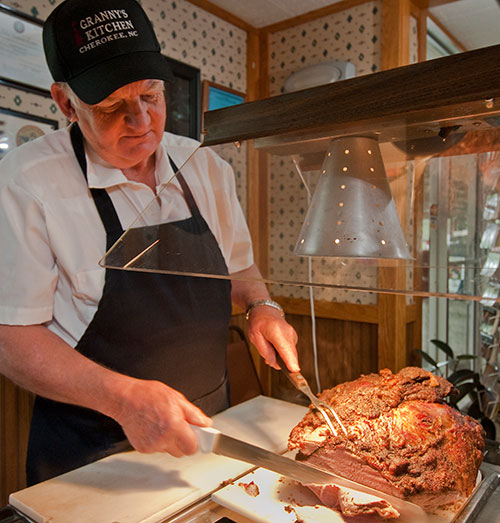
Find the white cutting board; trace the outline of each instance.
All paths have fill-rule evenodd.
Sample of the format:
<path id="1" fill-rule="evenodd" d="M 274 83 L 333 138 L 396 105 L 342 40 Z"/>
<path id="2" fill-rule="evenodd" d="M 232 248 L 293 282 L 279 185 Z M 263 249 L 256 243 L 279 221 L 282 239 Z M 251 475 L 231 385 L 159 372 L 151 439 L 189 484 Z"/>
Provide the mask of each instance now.
<path id="1" fill-rule="evenodd" d="M 211 454 L 198 454 L 178 459 L 162 453 L 144 454 L 132 451 L 110 456 L 99 461 L 10 495 L 9 503 L 37 523 L 156 523 L 215 491 L 223 482 L 239 476 L 251 469 L 251 465 L 235 460 Z M 259 396 L 216 415 L 213 419 L 215 427 L 225 433 L 275 452 L 283 452 L 286 448 L 289 432 L 307 411 L 305 407 L 266 397 Z"/>
<path id="2" fill-rule="evenodd" d="M 299 521 L 310 523 L 345 523 L 345 519 L 337 512 L 321 505 L 317 497 L 307 488 L 266 469 L 259 468 L 237 480 L 233 483 L 213 493 L 211 497 L 213 501 L 256 523 L 295 523 Z M 245 487 L 251 482 L 258 487 L 258 494 L 254 491 L 249 493 Z"/>

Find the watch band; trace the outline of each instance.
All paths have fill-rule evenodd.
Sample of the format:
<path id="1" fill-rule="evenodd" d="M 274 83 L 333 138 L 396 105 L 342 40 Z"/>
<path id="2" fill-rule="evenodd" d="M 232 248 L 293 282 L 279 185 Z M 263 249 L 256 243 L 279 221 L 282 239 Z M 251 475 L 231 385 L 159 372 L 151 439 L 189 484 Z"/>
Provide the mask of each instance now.
<path id="1" fill-rule="evenodd" d="M 268 299 L 264 299 L 260 300 L 256 300 L 256 301 L 249 304 L 246 310 L 245 316 L 246 320 L 248 320 L 250 315 L 250 313 L 254 308 L 262 306 L 268 306 L 276 309 L 280 311 L 282 317 L 284 317 L 285 316 L 283 308 L 276 302 L 272 300 Z"/>

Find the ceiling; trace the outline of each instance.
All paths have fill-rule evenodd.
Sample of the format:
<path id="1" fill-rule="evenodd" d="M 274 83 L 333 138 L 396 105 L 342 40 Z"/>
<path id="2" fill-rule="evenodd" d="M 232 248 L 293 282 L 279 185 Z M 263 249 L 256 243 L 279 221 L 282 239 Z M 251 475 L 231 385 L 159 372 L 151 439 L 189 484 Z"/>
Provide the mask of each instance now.
<path id="1" fill-rule="evenodd" d="M 470 50 L 500 43 L 500 0 L 460 0 L 430 8 L 431 13 L 466 49 Z M 340 2 L 342 0 L 253 0 L 249 1 L 239 0 L 209 0 L 214 4 L 244 21 L 254 27 L 259 28 L 283 21 L 314 10 Z"/>

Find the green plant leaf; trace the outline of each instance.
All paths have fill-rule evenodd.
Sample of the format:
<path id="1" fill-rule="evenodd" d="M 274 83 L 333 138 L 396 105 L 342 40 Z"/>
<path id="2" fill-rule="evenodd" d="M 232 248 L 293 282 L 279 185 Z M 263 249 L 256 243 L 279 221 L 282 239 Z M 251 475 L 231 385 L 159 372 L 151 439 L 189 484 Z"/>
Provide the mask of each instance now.
<path id="1" fill-rule="evenodd" d="M 473 360 L 478 358 L 478 356 L 476 355 L 465 354 L 463 355 L 458 355 L 457 358 L 459 360 Z"/>
<path id="2" fill-rule="evenodd" d="M 478 374 L 471 370 L 467 369 L 460 369 L 450 375 L 447 379 L 449 381 L 456 386 L 459 384 L 469 380 L 474 380 L 479 377 Z"/>
<path id="3" fill-rule="evenodd" d="M 473 392 L 477 389 L 475 383 L 471 382 L 467 382 L 457 386 L 458 391 L 459 389 L 459 393 L 458 398 L 454 399 L 455 404 L 459 402 L 462 399 L 468 394 Z"/>
<path id="4" fill-rule="evenodd" d="M 483 413 L 481 409 L 480 405 L 477 399 L 468 407 L 467 412 L 467 414 L 471 416 L 477 420 L 482 418 L 483 417 Z"/>
<path id="5" fill-rule="evenodd" d="M 438 368 L 437 366 L 437 362 L 430 356 L 426 353 L 419 349 L 415 349 L 417 353 L 421 355 L 423 359 L 433 366 L 436 370 Z"/>
<path id="6" fill-rule="evenodd" d="M 448 356 L 453 359 L 454 359 L 454 353 L 450 346 L 447 343 L 437 339 L 432 339 L 431 342 L 432 343 L 441 350 Z"/>

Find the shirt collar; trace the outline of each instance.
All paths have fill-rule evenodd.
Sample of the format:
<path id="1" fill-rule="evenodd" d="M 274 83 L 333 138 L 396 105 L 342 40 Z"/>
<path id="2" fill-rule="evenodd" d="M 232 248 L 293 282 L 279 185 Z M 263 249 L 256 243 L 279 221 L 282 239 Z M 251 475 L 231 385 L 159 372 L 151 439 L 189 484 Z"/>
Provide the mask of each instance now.
<path id="1" fill-rule="evenodd" d="M 127 179 L 121 170 L 104 161 L 92 148 L 86 146 L 85 151 L 87 163 L 87 176 L 89 188 L 108 188 L 122 184 L 131 183 L 137 183 Z M 155 153 L 155 158 L 156 162 L 155 169 L 155 174 L 157 185 L 159 180 L 161 180 L 160 186 L 166 184 L 173 174 L 173 172 L 169 162 L 168 157 L 160 144 Z M 161 176 L 162 171 L 167 176 Z"/>

